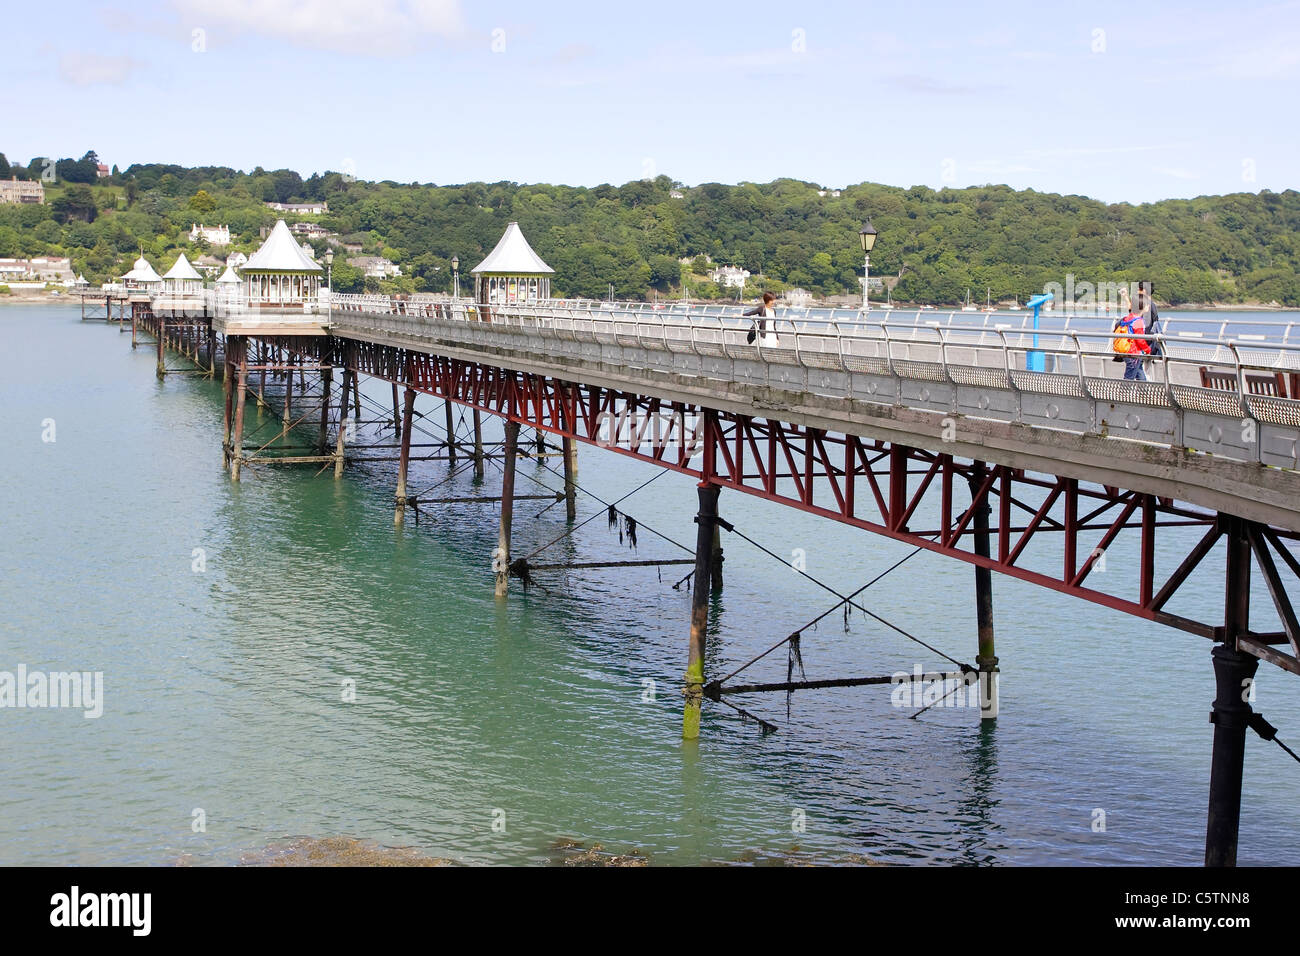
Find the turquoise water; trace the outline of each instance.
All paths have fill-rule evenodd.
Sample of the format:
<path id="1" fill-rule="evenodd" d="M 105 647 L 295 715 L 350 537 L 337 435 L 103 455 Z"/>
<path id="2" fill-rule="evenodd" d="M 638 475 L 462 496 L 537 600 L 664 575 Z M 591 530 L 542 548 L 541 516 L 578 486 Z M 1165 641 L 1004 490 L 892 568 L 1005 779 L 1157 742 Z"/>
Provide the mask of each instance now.
<path id="1" fill-rule="evenodd" d="M 653 863 L 865 859 L 901 863 L 1200 863 L 1211 739 L 1209 642 L 994 575 L 1003 714 L 991 731 L 967 708 L 937 708 L 912 721 L 882 687 L 798 693 L 787 720 L 783 694 L 745 697 L 741 704 L 781 727 L 768 737 L 718 705 L 707 705 L 699 744 L 678 739 L 690 596 L 671 587 L 686 568 L 606 570 L 537 574 L 540 587 L 495 602 L 489 561 L 497 530 L 494 504 L 445 506 L 398 530 L 392 525 L 393 462 L 358 465 L 337 482 L 306 469 L 262 468 L 235 486 L 221 469 L 221 383 L 181 374 L 156 381 L 152 349 L 64 307 L 0 308 L 1 403 L 0 668 L 103 671 L 104 716 L 90 721 L 77 710 L 0 710 L 0 863 L 226 864 L 289 836 L 355 837 L 471 863 L 547 863 L 561 838 L 647 855 Z M 822 612 L 834 599 L 742 541 L 726 539 L 726 587 L 713 603 L 708 672 L 722 674 Z M 782 555 L 803 549 L 809 571 L 844 592 L 860 586 L 910 549 L 782 506 L 724 492 L 721 509 L 745 533 Z M 961 562 L 920 554 L 866 593 L 866 605 L 963 661 L 975 657 L 973 571 Z M 634 555 L 600 515 L 537 560 L 685 557 L 650 531 L 693 542 L 694 483 L 667 472 L 621 506 L 642 524 Z M 1249 740 L 1241 862 L 1300 864 L 1299 769 L 1277 746 Z M 863 617 L 834 614 L 803 636 L 809 678 L 884 674 L 943 661 Z M 610 501 L 657 474 L 655 467 L 583 445 L 580 483 Z M 1262 665 L 1257 705 L 1290 743 L 1300 742 L 1296 678 Z M 526 553 L 565 531 L 563 508 L 529 500 L 516 504 L 515 553 Z M 463 472 L 429 495 L 499 494 L 499 473 L 491 466 L 482 487 Z M 534 462 L 520 462 L 519 493 L 558 487 L 557 477 Z M 1213 607 L 1219 581 L 1212 566 L 1177 610 Z M 412 465 L 412 491 L 446 479 L 445 462 Z M 781 652 L 745 672 L 747 680 L 784 680 Z M 1107 554 L 1109 576 L 1135 565 L 1118 545 Z M 423 396 L 417 407 L 441 422 L 441 409 Z M 43 420 L 55 419 L 56 442 L 42 442 Z M 1106 810 L 1106 832 L 1093 832 L 1094 809 Z M 344 680 L 355 681 L 356 701 L 342 701 Z M 605 510 L 584 498 L 579 518 Z"/>

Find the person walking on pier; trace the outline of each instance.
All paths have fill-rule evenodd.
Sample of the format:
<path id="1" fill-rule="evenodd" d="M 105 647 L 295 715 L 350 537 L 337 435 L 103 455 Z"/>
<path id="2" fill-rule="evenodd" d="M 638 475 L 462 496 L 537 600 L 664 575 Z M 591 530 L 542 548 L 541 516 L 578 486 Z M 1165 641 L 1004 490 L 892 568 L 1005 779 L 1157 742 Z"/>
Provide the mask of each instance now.
<path id="1" fill-rule="evenodd" d="M 1120 301 L 1127 314 L 1117 322 L 1113 330 L 1114 338 L 1112 344 L 1114 352 L 1125 360 L 1125 370 L 1123 378 L 1127 380 L 1148 381 L 1144 368 L 1144 363 L 1151 350 L 1149 342 L 1139 336 L 1146 334 L 1143 314 L 1131 307 L 1127 290 L 1121 290 Z"/>
<path id="2" fill-rule="evenodd" d="M 779 347 L 780 341 L 775 331 L 766 332 L 766 318 L 775 318 L 775 312 L 772 306 L 775 300 L 775 295 L 771 292 L 764 292 L 762 298 L 762 304 L 742 314 L 747 317 L 757 317 L 754 325 L 747 334 L 747 342 L 753 344 L 757 340 L 762 347 Z"/>
<path id="3" fill-rule="evenodd" d="M 1149 279 L 1138 282 L 1136 310 L 1142 315 L 1147 336 L 1159 336 L 1161 331 L 1159 314 L 1153 298 L 1153 284 Z M 1153 357 L 1159 357 L 1163 355 L 1163 347 L 1158 340 L 1147 341 L 1149 348 L 1149 354 L 1144 361 L 1144 365 L 1149 366 Z"/>

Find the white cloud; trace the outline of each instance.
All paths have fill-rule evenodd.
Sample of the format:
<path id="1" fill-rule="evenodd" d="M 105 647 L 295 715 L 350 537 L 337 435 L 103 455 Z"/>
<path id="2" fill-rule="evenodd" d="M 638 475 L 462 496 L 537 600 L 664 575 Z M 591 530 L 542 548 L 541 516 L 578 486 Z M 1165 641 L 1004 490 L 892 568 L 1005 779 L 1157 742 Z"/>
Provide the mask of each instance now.
<path id="1" fill-rule="evenodd" d="M 76 86 L 119 85 L 125 82 L 140 64 L 128 56 L 112 56 L 93 53 L 77 52 L 69 52 L 60 56 L 58 67 L 59 75 L 63 80 Z"/>
<path id="2" fill-rule="evenodd" d="M 173 0 L 174 7 L 187 24 L 206 29 L 225 28 L 289 42 L 303 47 L 378 55 L 411 52 L 430 38 L 453 38 L 463 34 L 464 26 L 459 0 L 319 0 Z"/>

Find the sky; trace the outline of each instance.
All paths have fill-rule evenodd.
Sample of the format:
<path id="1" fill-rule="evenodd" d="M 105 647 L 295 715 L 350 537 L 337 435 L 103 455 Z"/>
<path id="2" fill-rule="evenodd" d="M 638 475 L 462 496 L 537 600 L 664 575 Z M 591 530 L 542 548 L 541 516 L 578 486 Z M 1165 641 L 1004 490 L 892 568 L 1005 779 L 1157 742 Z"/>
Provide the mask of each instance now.
<path id="1" fill-rule="evenodd" d="M 0 152 L 24 164 L 34 156 L 78 157 L 91 148 L 110 166 L 149 162 L 347 172 L 364 179 L 447 184 L 479 180 L 614 185 L 662 173 L 687 185 L 798 178 L 833 188 L 863 181 L 938 188 L 997 183 L 1121 202 L 1300 187 L 1296 100 L 1300 89 L 1300 3 L 1123 2 L 702 2 L 525 2 L 518 0 L 166 0 L 113 4 L 63 0 L 53 18 L 30 6 L 8 12 L 0 39 Z"/>

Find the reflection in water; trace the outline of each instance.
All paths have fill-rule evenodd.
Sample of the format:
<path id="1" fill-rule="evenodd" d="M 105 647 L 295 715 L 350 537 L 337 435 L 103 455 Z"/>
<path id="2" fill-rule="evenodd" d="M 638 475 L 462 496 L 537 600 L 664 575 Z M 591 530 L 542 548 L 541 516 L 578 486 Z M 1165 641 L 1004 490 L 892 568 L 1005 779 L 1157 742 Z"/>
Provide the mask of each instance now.
<path id="1" fill-rule="evenodd" d="M 995 819 L 995 812 L 999 803 L 997 782 L 997 720 L 980 720 L 974 735 L 974 745 L 968 753 L 968 770 L 962 785 L 965 796 L 960 802 L 961 811 L 957 819 L 958 839 L 961 860 L 968 863 L 981 864 L 996 862 L 997 855 L 990 846 L 994 835 L 1000 828 Z"/>

